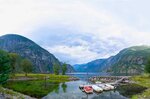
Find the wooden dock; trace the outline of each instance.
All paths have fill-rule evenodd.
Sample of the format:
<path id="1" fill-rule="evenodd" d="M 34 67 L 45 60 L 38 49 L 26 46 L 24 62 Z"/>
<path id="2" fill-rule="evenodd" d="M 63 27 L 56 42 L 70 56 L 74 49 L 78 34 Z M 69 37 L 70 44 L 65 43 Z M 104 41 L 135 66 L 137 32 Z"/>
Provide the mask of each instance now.
<path id="1" fill-rule="evenodd" d="M 126 82 L 130 80 L 128 79 L 132 76 L 93 76 L 95 77 L 91 77 L 88 79 L 92 82 L 101 81 L 99 82 L 106 83 L 117 83 L 115 84 L 125 81 L 123 82 L 127 81 Z"/>

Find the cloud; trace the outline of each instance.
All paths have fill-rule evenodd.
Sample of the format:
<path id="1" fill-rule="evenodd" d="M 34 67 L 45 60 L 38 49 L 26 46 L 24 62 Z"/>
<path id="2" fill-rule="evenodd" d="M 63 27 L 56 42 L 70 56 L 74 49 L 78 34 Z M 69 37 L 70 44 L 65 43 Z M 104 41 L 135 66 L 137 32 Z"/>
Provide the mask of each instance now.
<path id="1" fill-rule="evenodd" d="M 58 55 L 58 57 L 61 55 L 65 56 L 63 57 L 67 56 L 65 57 L 69 56 L 69 58 L 66 58 L 62 60 L 68 62 L 72 64 L 77 63 L 82 63 L 87 62 L 92 59 L 98 58 L 98 54 L 94 52 L 88 50 L 88 48 L 81 46 L 71 46 L 73 47 L 62 45 L 58 45 L 56 46 L 55 46 L 51 48 L 47 47 L 48 50 L 54 53 L 56 54 L 54 55 Z"/>
<path id="2" fill-rule="evenodd" d="M 149 1 L 130 0 L 81 0 L 46 0 L 43 1 L 39 0 L 0 0 L 0 35 L 11 33 L 15 33 L 23 35 L 31 39 L 43 47 L 47 49 L 52 53 L 58 58 L 63 61 L 67 61 L 72 64 L 79 63 L 83 63 L 99 58 L 108 57 L 115 54 L 124 48 L 135 45 L 150 45 L 150 39 L 149 41 L 150 33 L 150 28 L 149 30 L 150 22 L 149 5 Z"/>

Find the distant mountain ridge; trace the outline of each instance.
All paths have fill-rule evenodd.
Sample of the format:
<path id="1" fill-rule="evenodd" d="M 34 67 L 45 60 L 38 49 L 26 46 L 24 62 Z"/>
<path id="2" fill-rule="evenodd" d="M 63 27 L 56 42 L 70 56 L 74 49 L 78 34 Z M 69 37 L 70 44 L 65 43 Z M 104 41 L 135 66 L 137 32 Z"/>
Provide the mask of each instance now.
<path id="1" fill-rule="evenodd" d="M 121 50 L 117 55 L 109 57 L 110 58 L 104 59 L 100 59 L 90 62 L 86 64 L 74 65 L 75 70 L 78 72 L 105 72 L 122 73 L 142 73 L 144 71 L 144 67 L 146 63 L 148 58 L 150 58 L 150 46 L 135 46 L 131 47 Z"/>
<path id="2" fill-rule="evenodd" d="M 35 70 L 34 70 L 35 72 L 46 73 L 53 72 L 53 64 L 56 63 L 61 64 L 61 63 L 54 55 L 50 53 L 46 50 L 41 47 L 31 40 L 25 37 L 19 35 L 13 34 L 6 34 L 8 35 L 1 36 L 0 39 L 0 49 L 7 50 L 5 51 L 16 53 L 25 58 L 28 58 L 33 63 Z M 67 67 L 68 67 L 69 72 L 74 72 L 74 70 L 72 66 L 68 65 Z"/>

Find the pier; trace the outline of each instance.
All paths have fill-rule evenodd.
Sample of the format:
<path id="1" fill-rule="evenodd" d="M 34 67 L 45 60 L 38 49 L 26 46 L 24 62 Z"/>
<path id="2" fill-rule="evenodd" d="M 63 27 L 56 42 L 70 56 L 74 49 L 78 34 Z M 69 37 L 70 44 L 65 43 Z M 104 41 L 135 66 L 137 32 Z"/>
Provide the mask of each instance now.
<path id="1" fill-rule="evenodd" d="M 113 84 L 122 83 L 128 83 L 129 82 L 129 78 L 132 76 L 93 76 L 95 77 L 91 77 L 90 76 L 89 81 L 96 83 L 95 82 L 99 81 L 103 83 L 115 83 Z"/>

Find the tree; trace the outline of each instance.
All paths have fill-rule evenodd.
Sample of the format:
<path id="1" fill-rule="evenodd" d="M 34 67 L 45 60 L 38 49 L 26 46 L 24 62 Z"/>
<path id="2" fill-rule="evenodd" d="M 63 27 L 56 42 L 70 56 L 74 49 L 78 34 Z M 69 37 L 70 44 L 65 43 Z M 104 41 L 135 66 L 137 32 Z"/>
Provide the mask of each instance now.
<path id="1" fill-rule="evenodd" d="M 67 70 L 67 64 L 65 63 L 63 63 L 62 68 L 62 75 L 65 75 Z"/>
<path id="2" fill-rule="evenodd" d="M 148 59 L 147 64 L 145 65 L 145 69 L 144 67 L 146 73 L 150 73 L 150 59 Z"/>
<path id="3" fill-rule="evenodd" d="M 53 68 L 55 74 L 58 75 L 59 75 L 60 67 L 61 66 L 57 63 L 54 63 Z"/>
<path id="4" fill-rule="evenodd" d="M 10 61 L 11 69 L 11 71 L 14 76 L 17 69 L 16 68 L 18 64 L 19 56 L 18 54 L 14 53 L 9 53 L 11 63 Z"/>
<path id="5" fill-rule="evenodd" d="M 28 73 L 32 72 L 33 68 L 31 67 L 33 66 L 30 60 L 26 59 L 23 59 L 21 62 L 21 64 L 22 68 L 25 73 L 25 75 L 26 77 Z"/>
<path id="6" fill-rule="evenodd" d="M 10 69 L 10 59 L 8 53 L 2 50 L 0 50 L 0 84 L 5 83 L 9 77 Z"/>

